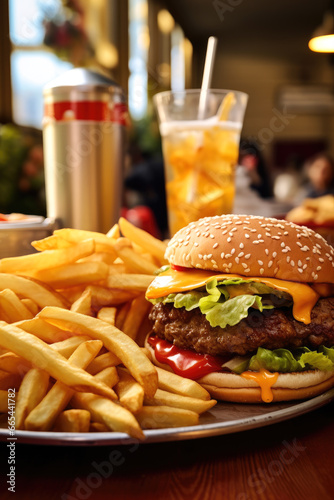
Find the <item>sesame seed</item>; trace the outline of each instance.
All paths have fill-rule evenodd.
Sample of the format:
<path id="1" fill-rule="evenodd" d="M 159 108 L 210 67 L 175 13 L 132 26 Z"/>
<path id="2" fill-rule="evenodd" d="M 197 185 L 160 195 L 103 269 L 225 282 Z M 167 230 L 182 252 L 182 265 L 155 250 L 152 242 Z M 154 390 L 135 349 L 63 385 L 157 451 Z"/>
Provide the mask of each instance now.
<path id="1" fill-rule="evenodd" d="M 263 265 L 263 261 L 259 260 L 258 259 L 258 263 L 261 267 Z"/>
<path id="2" fill-rule="evenodd" d="M 260 268 L 260 274 L 262 275 L 264 273 L 264 269 L 262 268 Z"/>
<path id="3" fill-rule="evenodd" d="M 227 240 L 228 243 L 232 242 L 231 241 L 231 237 L 228 237 Z"/>
<path id="4" fill-rule="evenodd" d="M 244 244 L 242 243 L 240 243 L 239 248 L 242 249 L 244 248 Z"/>
<path id="5" fill-rule="evenodd" d="M 246 232 L 245 236 L 248 240 L 250 237 L 251 236 L 247 233 Z"/>
<path id="6" fill-rule="evenodd" d="M 243 268 L 246 269 L 248 267 L 246 263 L 242 263 Z"/>
<path id="7" fill-rule="evenodd" d="M 245 254 L 245 259 L 248 260 L 251 256 L 251 254 L 247 254 L 246 256 Z"/>
<path id="8" fill-rule="evenodd" d="M 218 246 L 218 242 L 217 242 L 213 245 L 213 249 L 216 249 Z"/>
<path id="9" fill-rule="evenodd" d="M 223 251 L 220 256 L 223 260 L 225 256 L 224 252 Z"/>
<path id="10" fill-rule="evenodd" d="M 235 257 L 235 261 L 238 265 L 240 261 L 239 257 Z"/>

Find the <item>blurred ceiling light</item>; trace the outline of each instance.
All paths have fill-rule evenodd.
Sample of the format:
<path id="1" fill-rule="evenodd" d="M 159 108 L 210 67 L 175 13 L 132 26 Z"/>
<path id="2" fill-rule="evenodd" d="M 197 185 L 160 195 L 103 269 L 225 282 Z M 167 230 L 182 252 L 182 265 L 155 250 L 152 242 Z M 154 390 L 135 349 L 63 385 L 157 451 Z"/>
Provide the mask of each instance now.
<path id="1" fill-rule="evenodd" d="M 175 23 L 174 19 L 167 9 L 163 9 L 158 12 L 157 20 L 160 31 L 165 34 L 169 34 L 173 29 L 175 25 Z"/>
<path id="2" fill-rule="evenodd" d="M 308 46 L 311 50 L 315 52 L 328 53 L 334 53 L 334 16 L 333 11 L 329 11 L 325 13 L 323 23 L 314 31 L 313 35 L 308 44 Z"/>
<path id="3" fill-rule="evenodd" d="M 185 38 L 183 42 L 184 46 L 184 50 L 186 57 L 192 57 L 193 52 L 193 48 L 192 44 L 188 38 Z"/>
<path id="4" fill-rule="evenodd" d="M 107 41 L 102 41 L 97 44 L 96 50 L 96 57 L 98 61 L 102 65 L 107 68 L 113 68 L 117 66 L 118 62 L 118 52 L 115 46 L 111 43 Z"/>
<path id="5" fill-rule="evenodd" d="M 146 27 L 142 27 L 140 34 L 139 32 L 138 40 L 138 44 L 142 49 L 147 50 L 148 50 L 150 43 L 150 39 L 149 30 L 147 26 Z"/>
<path id="6" fill-rule="evenodd" d="M 133 10 L 132 17 L 137 20 L 146 20 L 148 16 L 148 5 L 147 0 L 139 1 L 141 0 L 136 0 L 133 4 Z"/>

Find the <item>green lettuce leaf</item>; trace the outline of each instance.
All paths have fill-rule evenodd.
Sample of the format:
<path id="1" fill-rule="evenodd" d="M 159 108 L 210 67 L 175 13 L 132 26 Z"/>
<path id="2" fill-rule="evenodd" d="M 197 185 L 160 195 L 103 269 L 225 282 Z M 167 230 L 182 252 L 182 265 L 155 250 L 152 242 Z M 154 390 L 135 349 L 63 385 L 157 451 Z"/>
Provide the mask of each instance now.
<path id="1" fill-rule="evenodd" d="M 173 302 L 175 308 L 179 308 L 184 307 L 188 312 L 195 308 L 199 307 L 199 302 L 201 298 L 202 298 L 204 294 L 196 291 L 193 291 L 188 293 L 183 293 L 171 294 L 167 296 L 165 303 Z"/>
<path id="2" fill-rule="evenodd" d="M 247 366 L 244 361 L 240 365 L 233 368 L 234 372 L 239 374 L 246 370 L 258 371 L 262 368 L 272 372 L 276 372 L 285 373 L 313 369 L 317 369 L 325 371 L 334 370 L 334 347 L 330 348 L 322 346 L 317 350 L 311 350 L 306 347 L 302 347 L 291 351 L 287 349 L 279 349 L 271 350 L 259 347 L 254 355 L 249 357 Z"/>
<path id="3" fill-rule="evenodd" d="M 310 368 L 317 369 L 325 371 L 332 370 L 334 367 L 334 362 L 322 352 L 311 351 L 302 354 L 298 362 L 306 369 Z M 330 349 L 332 350 L 334 356 L 334 349 Z"/>
<path id="4" fill-rule="evenodd" d="M 261 297 L 256 295 L 240 295 L 221 303 L 216 304 L 204 313 L 207 319 L 212 327 L 221 326 L 219 327 L 224 328 L 228 325 L 233 326 L 239 323 L 243 318 L 247 317 L 249 308 L 256 306 L 256 308 L 261 311 L 272 306 L 264 306 L 262 303 Z"/>
<path id="5" fill-rule="evenodd" d="M 164 304 L 173 303 L 175 308 L 179 308 L 184 307 L 188 312 L 198 307 L 203 315 L 204 314 L 212 327 L 219 326 L 224 329 L 227 325 L 234 326 L 248 316 L 249 309 L 253 307 L 261 311 L 264 309 L 269 309 L 274 307 L 272 301 L 257 294 L 262 293 L 266 296 L 272 294 L 275 296 L 283 296 L 285 292 L 281 292 L 261 283 L 256 283 L 249 280 L 238 279 L 230 279 L 219 282 L 214 278 L 207 283 L 205 287 L 187 292 L 170 294 L 164 297 L 151 300 L 152 303 L 163 302 Z M 230 298 L 231 287 L 237 287 L 243 287 L 238 289 L 243 293 Z"/>

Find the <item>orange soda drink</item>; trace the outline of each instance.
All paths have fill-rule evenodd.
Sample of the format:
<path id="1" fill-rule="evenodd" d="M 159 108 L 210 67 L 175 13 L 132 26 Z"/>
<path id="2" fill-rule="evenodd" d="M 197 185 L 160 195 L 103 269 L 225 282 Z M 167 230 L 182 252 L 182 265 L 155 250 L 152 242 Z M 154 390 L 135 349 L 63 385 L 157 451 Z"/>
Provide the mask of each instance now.
<path id="1" fill-rule="evenodd" d="M 203 217 L 232 213 L 235 193 L 235 167 L 238 161 L 240 136 L 244 109 L 240 118 L 240 114 L 231 112 L 236 103 L 235 92 L 226 92 L 223 96 L 219 93 L 211 116 L 198 119 L 198 108 L 194 110 L 188 109 L 184 111 L 185 119 L 180 111 L 176 120 L 171 112 L 166 119 L 166 113 L 161 116 L 157 104 L 158 113 L 160 120 L 160 131 L 162 139 L 169 229 L 171 236 L 189 223 Z M 190 119 L 192 114 L 196 114 L 195 119 Z M 193 91 L 184 91 L 190 93 Z"/>

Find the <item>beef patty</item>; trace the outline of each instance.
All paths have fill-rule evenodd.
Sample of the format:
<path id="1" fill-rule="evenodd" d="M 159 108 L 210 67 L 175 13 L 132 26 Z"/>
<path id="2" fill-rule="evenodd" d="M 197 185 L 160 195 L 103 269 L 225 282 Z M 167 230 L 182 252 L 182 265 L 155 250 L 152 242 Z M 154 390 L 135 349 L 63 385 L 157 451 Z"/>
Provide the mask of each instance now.
<path id="1" fill-rule="evenodd" d="M 154 323 L 153 330 L 156 335 L 173 343 L 180 348 L 192 349 L 199 353 L 215 355 L 223 355 L 234 353 L 241 355 L 254 351 L 260 346 L 268 349 L 285 348 L 292 348 L 302 346 L 317 347 L 323 344 L 329 347 L 334 346 L 334 298 L 321 298 L 311 312 L 311 323 L 307 325 L 295 320 L 292 315 L 291 309 L 287 308 L 265 310 L 262 312 L 252 309 L 247 317 L 234 326 L 227 326 L 226 328 L 212 327 L 198 308 L 188 312 L 184 308 L 176 309 L 170 304 L 157 303 L 151 311 L 150 318 Z"/>

